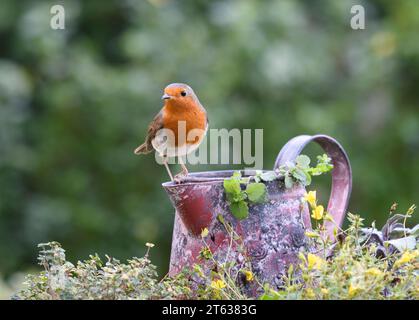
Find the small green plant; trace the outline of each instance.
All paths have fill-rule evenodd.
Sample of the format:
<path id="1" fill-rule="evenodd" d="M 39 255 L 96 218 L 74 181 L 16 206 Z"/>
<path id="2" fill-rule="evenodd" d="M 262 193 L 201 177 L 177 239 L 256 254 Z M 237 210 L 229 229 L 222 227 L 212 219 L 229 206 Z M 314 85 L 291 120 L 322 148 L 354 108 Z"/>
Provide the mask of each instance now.
<path id="1" fill-rule="evenodd" d="M 207 241 L 209 234 L 208 229 L 203 229 L 201 234 L 202 248 L 199 257 L 206 263 L 196 264 L 183 270 L 176 276 L 165 276 L 159 282 L 156 268 L 149 259 L 149 251 L 155 245 L 147 243 L 147 251 L 143 258 L 133 258 L 124 263 L 107 255 L 105 262 L 96 254 L 74 265 L 66 260 L 64 249 L 56 242 L 40 244 L 39 263 L 44 270 L 37 274 L 27 275 L 23 288 L 11 298 L 16 299 L 211 299 L 250 299 L 245 288 L 251 286 L 263 292 L 258 298 L 262 300 L 309 299 L 419 299 L 419 266 L 418 227 L 408 228 L 405 224 L 415 211 L 415 206 L 410 207 L 405 214 L 394 213 L 398 207 L 393 204 L 388 221 L 380 231 L 375 228 L 374 224 L 369 228 L 363 228 L 363 220 L 360 216 L 349 213 L 348 218 L 350 225 L 346 230 L 338 229 L 337 241 L 333 243 L 323 236 L 324 232 L 323 222 L 330 221 L 330 217 L 326 214 L 312 216 L 316 221 L 315 228 L 305 232 L 315 251 L 300 252 L 300 262 L 289 266 L 287 273 L 282 278 L 282 286 L 274 288 L 266 283 L 262 283 L 253 271 L 251 258 L 247 254 L 243 240 L 227 222 L 219 214 L 218 219 L 226 229 L 230 239 L 229 249 L 242 253 L 243 259 L 239 262 L 228 254 L 223 258 L 217 257 L 213 254 Z M 314 211 L 318 206 L 314 191 L 310 191 L 303 201 L 307 201 Z M 414 242 L 404 239 L 413 236 Z"/>
<path id="2" fill-rule="evenodd" d="M 261 203 L 265 201 L 266 191 L 266 186 L 262 183 L 258 182 L 250 183 L 250 178 L 243 179 L 240 172 L 236 171 L 231 178 L 225 179 L 223 183 L 226 194 L 227 200 L 229 203 L 231 212 L 238 220 L 244 219 L 248 217 L 248 207 L 247 200 L 254 203 Z M 242 190 L 241 186 L 243 184 L 246 186 L 244 190 Z"/>
<path id="3" fill-rule="evenodd" d="M 325 240 L 322 234 L 324 230 L 320 224 L 315 230 L 306 233 L 312 240 L 318 251 L 314 253 L 300 254 L 300 264 L 295 268 L 291 266 L 284 278 L 284 286 L 278 290 L 272 289 L 269 285 L 265 285 L 263 294 L 259 298 L 263 300 L 298 299 L 371 299 L 375 300 L 386 299 L 419 299 L 419 263 L 418 236 L 413 233 L 419 226 L 412 229 L 406 228 L 406 219 L 411 216 L 415 207 L 413 205 L 406 214 L 397 214 L 390 217 L 383 230 L 394 227 L 395 221 L 404 220 L 403 224 L 397 227 L 409 230 L 413 241 L 406 242 L 404 232 L 393 235 L 393 241 L 388 241 L 381 237 L 374 237 L 381 232 L 376 229 L 374 225 L 370 228 L 363 228 L 363 219 L 357 215 L 348 213 L 349 227 L 339 232 L 336 243 L 331 243 Z M 384 247 L 378 250 L 380 246 Z"/>
<path id="4" fill-rule="evenodd" d="M 374 223 L 371 228 L 361 228 L 361 240 L 368 244 L 375 244 L 377 248 L 377 255 L 386 256 L 393 253 L 396 250 L 401 251 L 414 249 L 416 245 L 416 239 L 419 235 L 419 225 L 418 225 L 411 229 L 411 228 L 406 227 L 406 220 L 412 215 L 417 206 L 413 205 L 407 210 L 406 214 L 392 214 L 398 208 L 396 203 L 390 208 L 390 216 L 387 222 L 381 230 L 377 230 Z"/>
<path id="5" fill-rule="evenodd" d="M 292 188 L 295 183 L 299 183 L 305 186 L 311 185 L 312 180 L 312 176 L 318 176 L 322 174 L 330 172 L 333 168 L 333 165 L 331 163 L 331 158 L 326 155 L 328 154 L 324 154 L 320 156 L 317 156 L 317 163 L 315 167 L 310 167 L 310 163 L 311 161 L 309 157 L 305 155 L 299 155 L 296 159 L 295 163 L 289 162 L 282 166 L 278 169 L 278 173 L 280 177 L 284 177 L 285 188 Z"/>
<path id="6" fill-rule="evenodd" d="M 80 261 L 75 265 L 65 260 L 65 251 L 58 242 L 50 242 L 37 245 L 41 249 L 38 259 L 44 270 L 38 274 L 28 275 L 24 284 L 24 288 L 12 297 L 12 299 L 45 300 L 69 299 L 84 300 L 89 299 L 108 300 L 131 299 L 172 299 L 182 297 L 189 297 L 191 292 L 190 285 L 184 273 L 170 279 L 166 278 L 159 282 L 155 266 L 151 262 L 148 257 L 149 250 L 153 245 L 147 244 L 148 250 L 144 257 L 129 259 L 125 265 L 115 258 L 106 255 L 106 261 L 102 260 L 97 254 L 89 256 L 88 260 Z"/>
<path id="7" fill-rule="evenodd" d="M 317 163 L 315 167 L 310 167 L 310 158 L 305 155 L 299 155 L 294 163 L 289 162 L 279 168 L 275 171 L 257 171 L 255 176 L 243 178 L 239 171 L 234 172 L 232 177 L 224 179 L 223 185 L 229 205 L 231 213 L 239 220 L 247 218 L 249 210 L 248 203 L 265 203 L 267 191 L 264 182 L 270 182 L 276 180 L 280 180 L 284 179 L 285 187 L 291 189 L 296 182 L 306 186 L 310 185 L 312 180 L 312 176 L 317 176 L 330 171 L 333 169 L 330 158 L 325 154 L 317 157 Z"/>
<path id="8" fill-rule="evenodd" d="M 248 299 L 242 287 L 247 283 L 258 283 L 257 278 L 253 275 L 250 259 L 246 252 L 244 244 L 241 237 L 237 234 L 231 225 L 225 221 L 222 215 L 218 215 L 217 218 L 225 228 L 230 240 L 227 255 L 222 259 L 216 258 L 211 251 L 210 247 L 207 242 L 208 231 L 205 227 L 201 234 L 201 238 L 203 245 L 200 256 L 205 258 L 207 267 L 211 272 L 206 274 L 203 268 L 197 264 L 193 266 L 196 273 L 195 281 L 199 283 L 197 290 L 198 297 L 201 299 L 216 299 L 239 300 Z M 243 260 L 240 264 L 229 255 L 234 250 L 241 253 Z"/>

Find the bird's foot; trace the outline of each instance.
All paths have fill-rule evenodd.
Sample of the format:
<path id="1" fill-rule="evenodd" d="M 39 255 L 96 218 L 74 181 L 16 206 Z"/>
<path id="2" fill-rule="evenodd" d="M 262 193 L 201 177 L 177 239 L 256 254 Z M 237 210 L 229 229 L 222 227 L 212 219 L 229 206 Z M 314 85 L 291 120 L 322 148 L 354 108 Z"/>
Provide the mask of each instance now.
<path id="1" fill-rule="evenodd" d="M 188 171 L 182 170 L 182 171 L 174 176 L 174 182 L 178 184 L 182 183 L 187 176 L 188 175 Z"/>

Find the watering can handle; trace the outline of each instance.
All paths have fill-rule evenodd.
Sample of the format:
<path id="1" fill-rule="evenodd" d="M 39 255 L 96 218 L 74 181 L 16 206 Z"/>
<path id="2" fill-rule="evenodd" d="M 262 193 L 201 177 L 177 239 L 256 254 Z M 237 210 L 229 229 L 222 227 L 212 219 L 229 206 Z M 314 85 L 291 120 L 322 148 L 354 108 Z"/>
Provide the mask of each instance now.
<path id="1" fill-rule="evenodd" d="M 327 233 L 331 239 L 334 239 L 333 230 L 336 226 L 341 226 L 347 209 L 352 187 L 352 173 L 350 163 L 347 154 L 339 143 L 334 139 L 326 135 L 316 135 L 312 136 L 306 135 L 300 135 L 288 141 L 280 151 L 275 162 L 274 170 L 289 161 L 294 162 L 297 157 L 308 143 L 314 141 L 320 145 L 332 160 L 333 167 L 332 174 L 332 182 L 330 198 L 328 204 L 327 210 L 333 218 L 334 222 L 327 221 L 325 224 Z"/>

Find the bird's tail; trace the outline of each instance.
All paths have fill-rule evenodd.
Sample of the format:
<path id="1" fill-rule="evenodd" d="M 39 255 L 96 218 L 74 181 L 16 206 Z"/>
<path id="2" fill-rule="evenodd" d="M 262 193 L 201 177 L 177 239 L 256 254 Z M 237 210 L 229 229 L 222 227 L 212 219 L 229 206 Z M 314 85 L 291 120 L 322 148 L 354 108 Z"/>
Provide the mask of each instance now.
<path id="1" fill-rule="evenodd" d="M 146 142 L 145 142 L 135 149 L 134 153 L 138 155 L 141 154 L 147 154 L 151 152 L 152 150 L 152 146 Z"/>

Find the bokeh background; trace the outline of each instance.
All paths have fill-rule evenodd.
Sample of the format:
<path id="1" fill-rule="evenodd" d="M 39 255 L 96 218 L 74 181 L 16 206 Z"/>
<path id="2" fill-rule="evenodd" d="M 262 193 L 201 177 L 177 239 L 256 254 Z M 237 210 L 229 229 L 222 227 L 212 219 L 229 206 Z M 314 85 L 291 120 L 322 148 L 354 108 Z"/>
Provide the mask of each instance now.
<path id="1" fill-rule="evenodd" d="M 143 140 L 148 123 L 160 108 L 162 88 L 170 82 L 185 82 L 192 85 L 208 111 L 212 128 L 264 128 L 264 168 L 271 168 L 278 151 L 287 140 L 298 134 L 326 133 L 338 139 L 348 152 L 353 168 L 354 184 L 350 210 L 361 215 L 370 223 L 376 219 L 378 227 L 383 223 L 393 202 L 398 202 L 401 212 L 419 200 L 419 3 L 415 0 L 391 1 L 290 1 L 229 0 L 225 1 L 126 0 L 118 1 L 23 1 L 1 0 L 0 5 L 0 258 L 0 296 L 7 296 L 24 273 L 36 270 L 37 243 L 55 240 L 61 242 L 73 262 L 87 257 L 89 253 L 109 254 L 122 260 L 144 254 L 146 242 L 153 242 L 152 259 L 163 275 L 167 270 L 174 213 L 160 183 L 168 179 L 164 168 L 156 164 L 153 156 L 135 157 L 131 151 Z M 66 30 L 50 29 L 50 6 L 63 3 L 66 11 Z M 350 26 L 352 4 L 362 4 L 366 10 L 366 30 L 352 30 Z M 326 202 L 329 177 L 315 181 L 313 188 L 320 190 L 321 198 Z M 194 166 L 191 171 L 223 169 L 227 166 Z M 313 148 L 307 153 L 318 154 L 321 150 Z"/>

